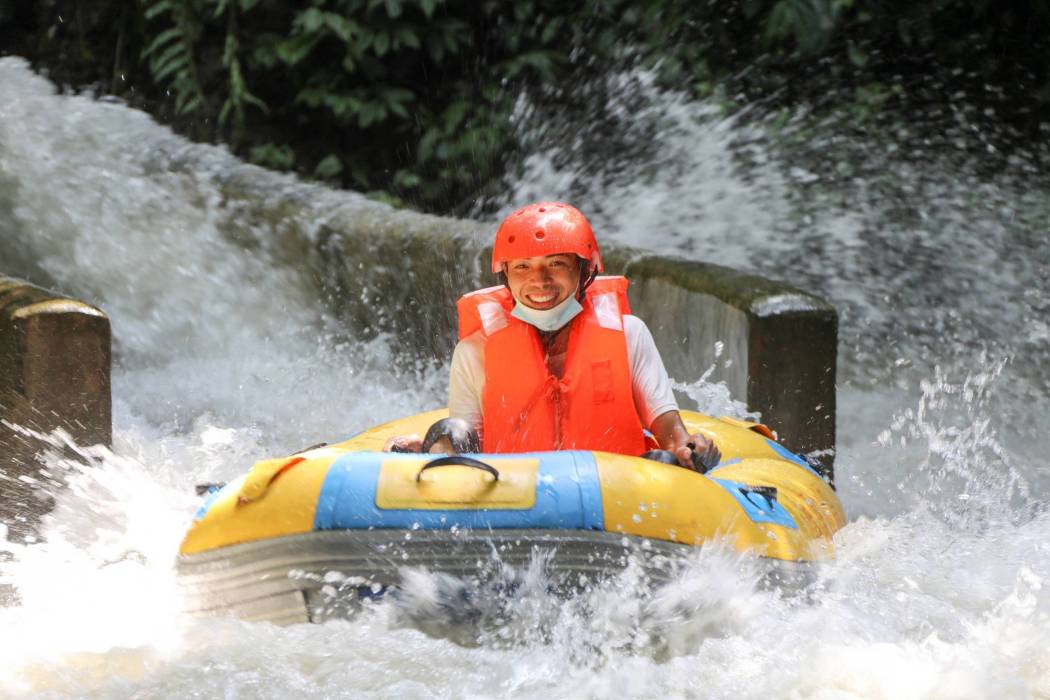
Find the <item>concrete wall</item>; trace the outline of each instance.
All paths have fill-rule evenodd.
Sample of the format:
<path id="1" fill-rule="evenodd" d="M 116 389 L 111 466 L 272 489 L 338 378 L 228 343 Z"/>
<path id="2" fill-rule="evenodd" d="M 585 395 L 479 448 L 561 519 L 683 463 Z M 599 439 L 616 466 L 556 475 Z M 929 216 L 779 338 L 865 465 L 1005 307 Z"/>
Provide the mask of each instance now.
<path id="1" fill-rule="evenodd" d="M 6 423 L 0 423 L 0 521 L 8 524 L 13 538 L 17 539 L 30 535 L 39 516 L 49 508 L 49 504 L 41 500 L 31 482 L 40 468 L 34 457 L 42 447 L 38 441 L 11 428 L 8 424 L 19 425 L 44 434 L 62 427 L 80 445 L 109 444 L 111 439 L 111 403 L 110 384 L 111 340 L 109 319 L 95 307 L 45 290 L 16 279 L 0 276 L 0 419 Z"/>

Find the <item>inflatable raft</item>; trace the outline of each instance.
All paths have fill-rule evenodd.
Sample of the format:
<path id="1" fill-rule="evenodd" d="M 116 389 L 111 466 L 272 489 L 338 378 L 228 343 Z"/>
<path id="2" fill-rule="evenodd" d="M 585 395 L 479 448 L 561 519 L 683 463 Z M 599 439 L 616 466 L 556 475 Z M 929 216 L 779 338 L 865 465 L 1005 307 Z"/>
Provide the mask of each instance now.
<path id="1" fill-rule="evenodd" d="M 260 461 L 243 477 L 210 491 L 182 543 L 176 567 L 190 613 L 227 614 L 282 623 L 317 621 L 344 613 L 397 585 L 405 565 L 470 578 L 494 566 L 522 566 L 543 555 L 549 576 L 570 586 L 586 585 L 621 570 L 634 553 L 657 568 L 693 548 L 716 540 L 790 567 L 801 567 L 833 556 L 832 536 L 846 521 L 833 489 L 801 458 L 781 447 L 763 425 L 683 411 L 686 426 L 715 439 L 723 454 L 721 463 L 705 474 L 625 455 L 580 451 L 451 456 L 387 453 L 379 451 L 389 436 L 423 431 L 446 413 L 442 409 L 378 426 L 339 444 L 322 446 L 286 457 Z"/>

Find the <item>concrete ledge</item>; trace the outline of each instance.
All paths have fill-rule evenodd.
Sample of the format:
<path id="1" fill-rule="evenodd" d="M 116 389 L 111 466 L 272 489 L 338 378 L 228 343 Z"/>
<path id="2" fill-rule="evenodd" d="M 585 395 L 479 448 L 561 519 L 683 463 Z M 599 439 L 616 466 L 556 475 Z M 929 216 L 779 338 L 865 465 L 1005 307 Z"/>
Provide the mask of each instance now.
<path id="1" fill-rule="evenodd" d="M 44 434 L 62 427 L 80 445 L 109 444 L 111 440 L 111 393 L 110 384 L 111 338 L 109 319 L 100 310 L 85 303 L 58 295 L 17 279 L 0 276 L 0 419 Z M 29 534 L 35 521 L 48 508 L 34 496 L 30 481 L 39 469 L 35 456 L 43 445 L 0 422 L 0 519 L 8 524 L 14 537 Z"/>

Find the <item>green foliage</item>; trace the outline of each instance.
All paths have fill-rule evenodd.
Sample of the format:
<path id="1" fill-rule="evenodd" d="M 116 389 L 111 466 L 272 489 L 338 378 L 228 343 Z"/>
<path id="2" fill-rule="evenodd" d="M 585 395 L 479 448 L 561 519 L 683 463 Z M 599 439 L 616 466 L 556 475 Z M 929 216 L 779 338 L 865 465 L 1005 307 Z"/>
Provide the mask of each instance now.
<path id="1" fill-rule="evenodd" d="M 238 27 L 237 21 L 238 13 L 250 10 L 258 0 L 241 0 L 237 3 L 226 0 L 218 0 L 218 6 L 215 11 L 215 16 L 226 15 L 226 30 L 222 64 L 228 71 L 228 91 L 217 118 L 220 125 L 226 125 L 232 116 L 231 142 L 235 146 L 241 141 L 245 126 L 245 109 L 249 104 L 264 112 L 268 112 L 267 105 L 249 91 L 243 75 L 240 57 L 240 44 L 237 31 Z"/>
<path id="2" fill-rule="evenodd" d="M 142 52 L 142 57 L 147 60 L 153 81 L 174 95 L 176 115 L 193 115 L 204 109 L 205 97 L 197 75 L 194 52 L 201 30 L 197 17 L 204 9 L 204 0 L 143 0 L 143 16 L 145 20 L 161 27 Z"/>
<path id="3" fill-rule="evenodd" d="M 265 167 L 280 170 L 291 170 L 295 164 L 295 153 L 290 145 L 284 144 L 265 143 L 250 147 L 249 156 L 251 161 Z"/>
<path id="4" fill-rule="evenodd" d="M 141 55 L 148 63 L 152 82 L 173 96 L 175 116 L 211 118 L 235 150 L 244 150 L 253 161 L 277 168 L 295 168 L 307 175 L 368 190 L 385 189 L 429 207 L 468 195 L 492 175 L 511 136 L 505 120 L 513 99 L 501 90 L 477 85 L 553 79 L 565 53 L 531 45 L 506 55 L 499 51 L 480 75 L 469 71 L 473 53 L 483 42 L 478 23 L 498 18 L 498 7 L 462 8 L 451 14 L 446 0 L 311 0 L 307 2 L 270 4 L 265 14 L 256 0 L 141 0 L 149 43 Z M 220 41 L 222 74 L 198 75 L 198 54 L 213 53 Z M 540 11 L 539 6 L 517 11 L 526 20 Z M 547 43 L 555 42 L 557 33 L 548 25 L 543 33 Z"/>
<path id="5" fill-rule="evenodd" d="M 947 85 L 965 85 L 969 92 L 1012 101 L 1018 122 L 1039 125 L 1050 109 L 1050 7 L 1045 0 L 1027 0 L 1005 8 L 985 0 L 731 0 L 703 4 L 692 0 L 514 0 L 197 0 L 141 0 L 88 4 L 78 0 L 41 0 L 0 13 L 0 28 L 16 51 L 32 54 L 67 83 L 101 85 L 154 112 L 194 138 L 227 142 L 234 151 L 257 163 L 368 192 L 379 198 L 444 212 L 474 200 L 513 164 L 519 141 L 510 118 L 523 91 L 535 102 L 554 101 L 586 121 L 594 94 L 574 87 L 617 66 L 642 65 L 651 68 L 664 86 L 706 97 L 720 85 L 726 100 L 762 105 L 772 115 L 794 114 L 795 102 L 832 103 L 832 111 L 860 124 L 879 118 L 934 73 Z"/>

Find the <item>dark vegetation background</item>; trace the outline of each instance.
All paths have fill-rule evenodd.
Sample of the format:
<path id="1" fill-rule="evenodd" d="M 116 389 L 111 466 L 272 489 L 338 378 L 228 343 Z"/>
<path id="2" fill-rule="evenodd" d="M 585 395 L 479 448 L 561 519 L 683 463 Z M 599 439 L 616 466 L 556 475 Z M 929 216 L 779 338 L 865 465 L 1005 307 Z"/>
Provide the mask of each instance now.
<path id="1" fill-rule="evenodd" d="M 112 95 L 149 112 L 195 140 L 224 143 L 243 158 L 430 211 L 460 213 L 477 208 L 522 153 L 512 114 L 524 94 L 534 104 L 552 104 L 590 131 L 601 78 L 612 70 L 641 66 L 653 68 L 662 86 L 694 96 L 717 99 L 729 113 L 747 105 L 747 114 L 777 126 L 803 110 L 811 121 L 862 135 L 904 121 L 916 143 L 944 129 L 946 119 L 993 126 L 994 144 L 980 139 L 962 147 L 984 148 L 1002 158 L 1046 139 L 1050 125 L 1050 8 L 1046 1 L 882 0 L 522 0 L 95 0 L 0 0 L 0 51 L 26 57 L 62 88 Z"/>

